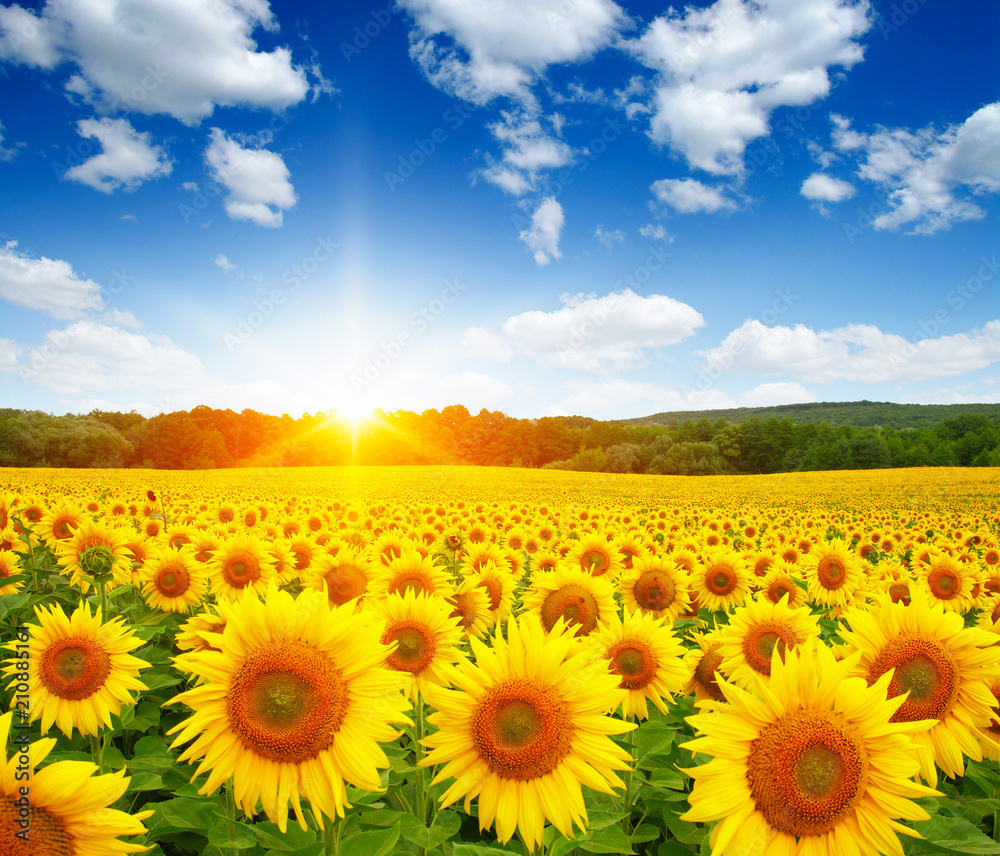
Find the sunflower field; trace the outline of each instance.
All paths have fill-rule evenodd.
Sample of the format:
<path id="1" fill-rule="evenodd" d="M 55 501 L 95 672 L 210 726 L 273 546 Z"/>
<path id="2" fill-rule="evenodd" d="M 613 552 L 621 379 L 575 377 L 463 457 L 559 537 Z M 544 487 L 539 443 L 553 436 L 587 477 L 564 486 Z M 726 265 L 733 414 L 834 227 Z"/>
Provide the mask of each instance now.
<path id="1" fill-rule="evenodd" d="M 0 605 L 4 706 L 0 721 L 5 763 L 0 774 L 0 856 L 102 856 L 137 852 L 234 856 L 585 854 L 852 856 L 863 854 L 1000 854 L 1000 473 L 993 467 L 737 476 L 661 477 L 467 467 L 345 467 L 199 471 L 0 469 Z"/>

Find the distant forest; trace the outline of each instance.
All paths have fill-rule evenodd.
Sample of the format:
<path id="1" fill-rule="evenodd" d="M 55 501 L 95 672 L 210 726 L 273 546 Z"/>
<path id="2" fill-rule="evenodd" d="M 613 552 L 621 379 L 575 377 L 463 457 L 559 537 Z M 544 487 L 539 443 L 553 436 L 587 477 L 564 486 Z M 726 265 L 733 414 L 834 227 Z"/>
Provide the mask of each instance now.
<path id="1" fill-rule="evenodd" d="M 751 416 L 737 411 L 710 411 L 714 419 L 701 413 L 659 414 L 641 420 L 603 421 L 578 416 L 520 419 L 484 409 L 474 416 L 461 404 L 421 413 L 378 411 L 358 426 L 333 412 L 293 417 L 199 407 L 152 416 L 95 410 L 86 415 L 57 416 L 38 411 L 0 409 L 0 467 L 131 467 L 165 469 L 199 469 L 250 466 L 289 466 L 459 464 L 658 474 L 772 473 L 776 472 L 928 466 L 1000 466 L 1000 405 L 905 405 L 865 402 L 759 408 Z M 853 422 L 841 422 L 846 411 L 853 415 Z"/>

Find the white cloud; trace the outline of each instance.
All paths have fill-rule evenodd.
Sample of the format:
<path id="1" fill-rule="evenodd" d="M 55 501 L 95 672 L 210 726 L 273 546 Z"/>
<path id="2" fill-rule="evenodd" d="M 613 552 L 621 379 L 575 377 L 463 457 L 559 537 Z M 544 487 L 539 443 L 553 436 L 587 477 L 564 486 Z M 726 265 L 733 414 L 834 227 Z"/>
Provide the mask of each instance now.
<path id="1" fill-rule="evenodd" d="M 274 209 L 288 209 L 296 204 L 297 198 L 289 178 L 289 172 L 280 155 L 263 149 L 255 148 L 244 148 L 218 128 L 212 128 L 210 144 L 205 153 L 206 162 L 211 166 L 214 179 L 225 186 L 229 192 L 224 204 L 227 215 L 232 219 L 245 219 L 265 227 L 280 227 L 283 222 L 283 211 Z"/>
<path id="2" fill-rule="evenodd" d="M 851 120 L 838 114 L 830 114 L 830 120 L 833 125 L 832 138 L 834 146 L 837 150 L 842 152 L 853 151 L 863 147 L 867 141 L 866 135 L 855 131 L 850 128 Z"/>
<path id="3" fill-rule="evenodd" d="M 594 233 L 599 242 L 610 250 L 612 249 L 615 243 L 622 243 L 625 239 L 625 235 L 623 231 L 619 230 L 613 230 L 609 232 L 604 230 L 602 225 L 598 225 Z"/>
<path id="4" fill-rule="evenodd" d="M 3 145 L 4 137 L 4 130 L 3 123 L 0 121 L 0 162 L 8 162 L 14 159 L 17 155 L 17 151 L 21 144 L 16 144 L 12 147 L 6 147 Z"/>
<path id="5" fill-rule="evenodd" d="M 818 400 L 816 394 L 795 382 L 762 383 L 740 396 L 740 406 L 747 407 L 766 407 L 787 404 L 813 402 Z"/>
<path id="6" fill-rule="evenodd" d="M 216 257 L 213 262 L 216 266 L 224 270 L 229 271 L 234 270 L 236 266 L 227 259 L 226 255 L 219 253 Z"/>
<path id="7" fill-rule="evenodd" d="M 131 329 L 138 329 L 142 327 L 142 324 L 130 310 L 121 310 L 112 306 L 107 312 L 101 313 L 97 318 L 119 327 L 127 327 Z"/>
<path id="8" fill-rule="evenodd" d="M 840 202 L 855 195 L 856 189 L 848 182 L 836 178 L 823 173 L 818 172 L 810 175 L 803 183 L 800 189 L 801 195 L 809 199 L 822 202 Z"/>
<path id="9" fill-rule="evenodd" d="M 859 176 L 891 189 L 888 196 L 889 211 L 877 217 L 874 222 L 876 229 L 893 229 L 912 223 L 910 234 L 930 234 L 962 221 L 980 219 L 985 215 L 984 210 L 969 198 L 958 195 L 962 189 L 975 196 L 1000 192 L 1000 102 L 994 102 L 979 109 L 960 125 L 953 125 L 938 133 L 931 126 L 913 133 L 905 129 L 881 129 L 867 137 L 863 147 L 866 158 L 859 168 Z"/>
<path id="10" fill-rule="evenodd" d="M 741 175 L 744 169 L 743 155 L 748 141 L 769 134 L 769 114 L 778 107 L 807 105 L 826 96 L 831 89 L 828 67 L 850 68 L 863 58 L 863 50 L 855 40 L 871 27 L 868 0 L 760 0 L 756 4 L 737 0 L 721 0 L 706 8 L 686 7 L 682 13 L 672 9 L 654 20 L 639 39 L 625 44 L 644 64 L 660 73 L 650 105 L 652 112 L 649 133 L 652 139 L 681 153 L 691 166 L 715 174 Z"/>
<path id="11" fill-rule="evenodd" d="M 678 213 L 695 213 L 700 212 L 713 213 L 736 210 L 737 206 L 736 202 L 725 195 L 724 191 L 704 184 L 696 179 L 686 178 L 684 179 L 662 179 L 653 183 L 650 189 L 659 202 L 672 208 Z"/>
<path id="12" fill-rule="evenodd" d="M 506 192 L 519 196 L 535 188 L 538 174 L 544 170 L 556 169 L 569 163 L 572 157 L 572 148 L 545 131 L 539 119 L 525 111 L 501 111 L 501 120 L 488 126 L 490 131 L 503 147 L 500 162 L 488 158 L 488 165 L 481 173 L 486 180 L 500 187 Z"/>
<path id="13" fill-rule="evenodd" d="M 278 401 L 287 398 L 287 394 L 278 383 L 268 380 L 231 385 L 212 377 L 198 358 L 171 341 L 167 336 L 136 333 L 90 319 L 73 322 L 66 329 L 47 332 L 40 346 L 22 354 L 17 365 L 7 369 L 19 373 L 27 383 L 45 388 L 59 395 L 75 397 L 91 397 L 132 392 L 161 402 L 158 409 L 177 410 L 211 402 L 218 406 L 244 408 L 262 400 Z"/>
<path id="14" fill-rule="evenodd" d="M 550 196 L 542 199 L 532 216 L 530 229 L 524 230 L 518 236 L 533 252 L 536 263 L 540 265 L 547 265 L 552 258 L 559 259 L 563 254 L 557 249 L 564 222 L 564 215 L 562 207 L 556 199 Z"/>
<path id="15" fill-rule="evenodd" d="M 11 339 L 0 339 L 0 371 L 11 372 L 15 371 L 19 361 L 20 356 L 23 351 L 22 347 L 15 341 Z"/>
<path id="16" fill-rule="evenodd" d="M 618 29 L 628 25 L 628 19 L 620 7 L 610 0 L 574 0 L 569 5 L 563 0 L 471 0 L 459 3 L 448 0 L 400 0 L 414 20 L 410 38 L 410 53 L 433 85 L 464 100 L 483 105 L 498 97 L 506 97 L 525 106 L 534 107 L 538 103 L 530 89 L 548 65 L 580 62 L 610 44 Z"/>
<path id="17" fill-rule="evenodd" d="M 534 358 L 547 365 L 599 373 L 611 370 L 640 368 L 646 359 L 642 349 L 664 347 L 676 344 L 692 335 L 704 322 L 702 315 L 688 305 L 664 295 L 640 296 L 627 289 L 600 297 L 593 295 L 561 295 L 562 307 L 550 312 L 533 310 L 510 317 L 502 325 L 498 336 L 476 327 L 467 331 L 465 341 L 470 347 L 479 346 L 478 354 L 508 361 L 511 351 Z"/>
<path id="18" fill-rule="evenodd" d="M 658 412 L 677 410 L 696 410 L 737 407 L 738 403 L 730 396 L 716 389 L 700 390 L 690 389 L 684 392 L 650 382 L 614 379 L 606 381 L 576 380 L 566 382 L 565 387 L 570 394 L 566 399 L 549 408 L 549 415 L 591 414 L 610 411 L 627 412 L 634 416 L 643 416 Z"/>
<path id="19" fill-rule="evenodd" d="M 768 327 L 755 320 L 749 320 L 730 334 L 718 347 L 697 353 L 704 358 L 706 367 L 718 371 L 793 376 L 809 382 L 824 383 L 843 380 L 866 383 L 891 382 L 903 383 L 954 376 L 984 368 L 1000 360 L 1000 320 L 989 321 L 979 330 L 927 339 L 919 331 L 909 340 L 897 334 L 885 333 L 873 325 L 853 324 L 832 330 L 817 331 L 799 324 L 792 328 L 782 326 Z"/>
<path id="20" fill-rule="evenodd" d="M 259 51 L 251 33 L 259 27 L 274 33 L 279 28 L 266 0 L 219 0 L 215 2 L 166 3 L 155 0 L 50 0 L 38 16 L 17 6 L 0 7 L 0 59 L 51 70 L 66 61 L 78 68 L 65 88 L 102 110 L 122 109 L 145 114 L 166 113 L 189 125 L 196 125 L 218 106 L 248 106 L 282 110 L 302 100 L 310 89 L 305 69 L 294 65 L 288 47 L 278 47 L 269 52 Z"/>
<path id="21" fill-rule="evenodd" d="M 674 241 L 674 237 L 669 235 L 662 224 L 646 224 L 639 229 L 639 233 L 644 237 L 660 241 L 665 241 L 671 243 Z"/>
<path id="22" fill-rule="evenodd" d="M 480 327 L 471 327 L 465 331 L 460 346 L 465 355 L 472 358 L 482 358 L 504 363 L 509 362 L 513 354 L 513 347 L 500 336 Z"/>
<path id="23" fill-rule="evenodd" d="M 184 191 L 196 193 L 199 189 L 199 185 L 195 182 L 191 181 L 183 182 L 181 186 Z"/>
<path id="24" fill-rule="evenodd" d="M 89 158 L 79 165 L 68 170 L 65 174 L 66 179 L 84 184 L 108 195 L 120 188 L 130 191 L 135 189 L 145 181 L 168 175 L 173 167 L 163 147 L 150 144 L 150 134 L 137 132 L 127 120 L 103 118 L 82 120 L 77 123 L 78 133 L 85 138 L 96 139 L 102 147 L 102 153 Z"/>
<path id="25" fill-rule="evenodd" d="M 17 306 L 46 312 L 55 318 L 72 319 L 81 317 L 86 311 L 103 309 L 100 286 L 91 280 L 79 277 L 68 262 L 41 257 L 37 259 L 16 251 L 16 241 L 10 241 L 0 248 L 0 299 Z"/>
<path id="26" fill-rule="evenodd" d="M 463 402 L 475 412 L 477 406 L 495 407 L 496 400 L 509 397 L 515 393 L 515 387 L 490 375 L 468 371 L 450 374 L 438 380 L 435 385 L 438 393 L 452 397 L 448 400 Z"/>

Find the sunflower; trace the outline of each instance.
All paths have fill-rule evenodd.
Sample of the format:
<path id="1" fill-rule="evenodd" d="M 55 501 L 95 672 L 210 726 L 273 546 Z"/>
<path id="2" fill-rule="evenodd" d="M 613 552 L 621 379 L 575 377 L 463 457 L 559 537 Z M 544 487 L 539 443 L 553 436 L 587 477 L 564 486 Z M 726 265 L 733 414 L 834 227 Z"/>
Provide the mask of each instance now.
<path id="1" fill-rule="evenodd" d="M 386 662 L 387 667 L 409 674 L 414 679 L 410 685 L 410 696 L 414 702 L 429 684 L 448 684 L 444 674 L 449 666 L 459 661 L 463 656 L 457 647 L 464 636 L 457 620 L 452 614 L 452 606 L 443 598 L 407 590 L 404 594 L 389 594 L 383 598 L 370 600 L 366 606 L 384 625 L 380 643 L 388 647 Z"/>
<path id="2" fill-rule="evenodd" d="M 378 597 L 394 593 L 403 593 L 409 590 L 442 596 L 449 596 L 454 590 L 446 567 L 436 566 L 431 558 L 422 556 L 410 549 L 397 558 L 384 565 L 376 565 L 374 575 L 369 585 L 371 595 Z"/>
<path id="3" fill-rule="evenodd" d="M 311 564 L 304 578 L 305 584 L 318 590 L 326 589 L 331 606 L 338 606 L 353 600 L 362 598 L 367 594 L 371 580 L 375 571 L 370 559 L 363 553 L 348 547 L 341 547 L 335 555 L 325 554 L 318 556 Z"/>
<path id="4" fill-rule="evenodd" d="M 60 605 L 34 608 L 39 625 L 28 625 L 29 639 L 27 653 L 27 670 L 20 668 L 25 660 L 9 659 L 3 669 L 4 674 L 13 677 L 10 686 L 24 682 L 27 671 L 30 720 L 41 719 L 41 733 L 45 734 L 54 723 L 68 737 L 75 728 L 81 735 L 96 735 L 102 726 L 112 727 L 111 715 L 120 713 L 122 704 L 135 702 L 130 691 L 146 690 L 146 686 L 137 679 L 139 670 L 148 667 L 148 663 L 128 653 L 144 643 L 117 619 L 102 623 L 100 609 L 91 615 L 88 603 L 84 602 L 67 618 Z M 25 653 L 14 642 L 8 648 L 17 648 L 19 654 Z"/>
<path id="5" fill-rule="evenodd" d="M 720 646 L 718 652 L 722 659 L 720 669 L 733 683 L 745 688 L 752 682 L 753 675 L 770 677 L 772 665 L 772 654 L 776 649 L 782 658 L 786 651 L 820 634 L 818 619 L 810 613 L 809 606 L 792 608 L 784 597 L 773 603 L 763 591 L 743 606 L 735 609 L 727 626 L 720 628 Z"/>
<path id="6" fill-rule="evenodd" d="M 963 754 L 981 760 L 977 734 L 990 724 L 994 700 L 987 683 L 1000 677 L 1000 670 L 994 634 L 976 627 L 964 628 L 962 615 L 945 611 L 943 606 L 917 591 L 908 606 L 892 602 L 888 595 L 881 595 L 869 609 L 850 609 L 844 617 L 851 629 L 839 631 L 849 646 L 862 653 L 853 673 L 873 684 L 891 671 L 891 681 L 887 684 L 890 698 L 908 693 L 892 721 L 934 720 L 932 729 L 914 737 L 921 749 L 920 775 L 933 785 L 938 780 L 934 763 L 950 777 L 964 774 Z"/>
<path id="7" fill-rule="evenodd" d="M 690 639 L 698 646 L 689 650 L 684 656 L 684 664 L 688 679 L 683 691 L 687 694 L 694 693 L 696 701 L 706 700 L 725 701 L 724 697 L 718 683 L 721 674 L 719 670 L 723 659 L 720 653 L 721 640 L 719 630 L 706 633 L 692 633 Z"/>
<path id="8" fill-rule="evenodd" d="M 0 580 L 13 576 L 19 575 L 21 572 L 19 556 L 14 551 L 6 550 L 0 550 Z M 22 589 L 24 584 L 18 583 L 0 585 L 0 595 L 14 593 Z"/>
<path id="9" fill-rule="evenodd" d="M 68 540 L 86 517 L 85 512 L 79 507 L 64 500 L 48 510 L 39 522 L 36 532 L 41 537 L 52 547 L 59 542 Z"/>
<path id="10" fill-rule="evenodd" d="M 46 738 L 24 745 L 18 737 L 13 755 L 8 758 L 7 749 L 14 712 L 0 715 L 0 740 L 4 761 L 0 774 L 0 834 L 4 853 L 19 856 L 23 854 L 72 854 L 76 856 L 105 856 L 146 851 L 148 847 L 117 840 L 119 836 L 143 834 L 147 831 L 141 822 L 153 814 L 152 809 L 133 815 L 108 807 L 124 795 L 130 782 L 124 771 L 95 777 L 98 767 L 92 763 L 66 760 L 53 763 L 38 769 L 56 745 L 56 738 Z"/>
<path id="11" fill-rule="evenodd" d="M 638 610 L 671 623 L 676 620 L 689 603 L 688 574 L 669 559 L 659 556 L 648 555 L 635 558 L 630 569 L 624 571 L 616 583 L 625 609 L 631 611 Z"/>
<path id="12" fill-rule="evenodd" d="M 917 576 L 917 583 L 924 591 L 943 605 L 946 610 L 961 613 L 971 610 L 975 605 L 974 585 L 976 581 L 973 568 L 942 552 L 931 555 L 929 563 L 920 565 Z"/>
<path id="13" fill-rule="evenodd" d="M 447 601 L 452 609 L 451 616 L 458 619 L 463 636 L 481 638 L 496 623 L 491 608 L 491 596 L 485 587 L 479 584 L 473 579 L 467 578 L 459 584 L 454 594 L 448 597 Z"/>
<path id="14" fill-rule="evenodd" d="M 601 625 L 588 639 L 602 658 L 607 661 L 609 670 L 620 678 L 620 688 L 628 692 L 622 703 L 622 712 L 625 717 L 647 718 L 649 700 L 662 712 L 667 713 L 666 699 L 683 690 L 688 675 L 683 662 L 684 649 L 664 619 L 636 611 L 625 611 L 623 621 L 616 613 L 612 613 L 607 624 Z"/>
<path id="15" fill-rule="evenodd" d="M 435 711 L 427 719 L 439 730 L 422 741 L 431 751 L 420 763 L 425 766 L 444 764 L 431 784 L 455 780 L 441 796 L 441 806 L 447 806 L 464 796 L 466 813 L 477 798 L 480 831 L 495 825 L 498 839 L 505 844 L 517 829 L 530 852 L 541 843 L 546 819 L 567 837 L 574 837 L 574 824 L 584 830 L 588 820 L 580 783 L 609 794 L 613 787 L 624 787 L 615 771 L 627 769 L 633 759 L 607 736 L 632 730 L 635 726 L 604 715 L 623 698 L 618 676 L 593 667 L 592 653 L 575 639 L 571 628 L 561 621 L 548 633 L 532 615 L 508 620 L 506 640 L 498 627 L 491 649 L 477 639 L 470 640 L 476 658 L 452 670 L 455 689 L 427 686 L 425 697 Z"/>
<path id="16" fill-rule="evenodd" d="M 577 636 L 585 636 L 593 632 L 600 622 L 606 622 L 616 609 L 612 584 L 602 577 L 595 577 L 579 568 L 571 566 L 560 566 L 555 571 L 533 574 L 530 588 L 523 596 L 523 608 L 537 614 L 546 630 L 552 631 L 560 617 L 575 629 Z"/>
<path id="17" fill-rule="evenodd" d="M 805 602 L 806 590 L 796 582 L 801 579 L 794 571 L 795 567 L 781 560 L 777 560 L 760 581 L 760 591 L 773 603 L 784 600 L 788 606 L 795 608 L 802 606 Z"/>
<path id="18" fill-rule="evenodd" d="M 164 612 L 186 612 L 203 600 L 208 590 L 208 577 L 203 567 L 194 557 L 194 552 L 190 546 L 180 550 L 167 549 L 145 564 L 141 577 L 144 583 L 142 593 L 149 605 Z"/>
<path id="19" fill-rule="evenodd" d="M 230 618 L 235 601 L 223 599 L 212 605 L 202 604 L 202 611 L 191 616 L 179 629 L 174 640 L 177 648 L 181 651 L 221 650 L 215 643 L 221 644 L 221 639 L 217 639 L 209 634 L 222 634 Z"/>
<path id="20" fill-rule="evenodd" d="M 487 563 L 477 572 L 468 573 L 464 579 L 485 590 L 489 599 L 488 608 L 492 624 L 503 623 L 511 612 L 516 584 L 514 578 L 504 569 L 499 567 L 492 561 Z"/>
<path id="21" fill-rule="evenodd" d="M 70 574 L 71 582 L 85 592 L 93 585 L 87 577 L 110 573 L 112 585 L 124 585 L 132 581 L 132 556 L 126 546 L 129 539 L 128 531 L 102 522 L 97 522 L 84 518 L 69 539 L 57 542 L 54 549 L 64 573 Z"/>
<path id="22" fill-rule="evenodd" d="M 691 572 L 690 581 L 692 593 L 702 605 L 711 611 L 726 611 L 733 606 L 741 604 L 749 593 L 750 575 L 746 563 L 742 556 L 737 552 L 723 548 L 704 549 L 700 561 Z"/>
<path id="23" fill-rule="evenodd" d="M 567 557 L 567 563 L 580 568 L 593 576 L 613 579 L 618 576 L 622 569 L 621 557 L 615 544 L 609 542 L 604 534 L 597 532 L 583 535 L 580 540 L 573 547 Z"/>
<path id="24" fill-rule="evenodd" d="M 232 776 L 235 801 L 247 815 L 253 814 L 259 801 L 269 819 L 286 831 L 290 801 L 301 828 L 307 829 L 300 798 L 308 799 L 321 829 L 325 818 L 343 817 L 347 801 L 344 780 L 362 789 L 381 791 L 383 787 L 378 770 L 389 766 L 379 743 L 393 740 L 400 734 L 391 724 L 409 722 L 404 712 L 410 706 L 402 692 L 406 681 L 400 673 L 383 666 L 389 649 L 379 641 L 381 628 L 367 613 L 355 612 L 351 605 L 330 609 L 323 593 L 308 588 L 295 598 L 269 584 L 264 602 L 250 593 L 233 603 L 225 631 L 217 638 L 222 648 L 179 655 L 177 666 L 206 678 L 206 682 L 175 697 L 195 712 L 168 733 L 178 733 L 172 747 L 195 740 L 177 759 L 200 763 L 193 778 L 207 772 L 209 777 L 199 793 L 208 794 Z"/>
<path id="25" fill-rule="evenodd" d="M 222 541 L 207 563 L 207 568 L 210 575 L 211 591 L 217 598 L 225 597 L 235 598 L 247 589 L 261 595 L 275 571 L 273 559 L 268 549 L 270 545 L 248 534 L 236 534 L 232 538 Z"/>
<path id="26" fill-rule="evenodd" d="M 886 678 L 871 687 L 857 677 L 848 677 L 859 656 L 838 662 L 824 644 L 813 639 L 787 653 L 784 661 L 775 656 L 770 682 L 757 681 L 751 693 L 725 681 L 719 682 L 727 704 L 707 702 L 707 711 L 687 718 L 699 736 L 681 746 L 689 751 L 713 756 L 709 762 L 687 771 L 695 780 L 684 821 L 718 821 L 709 838 L 713 854 L 857 854 L 861 856 L 903 852 L 894 832 L 921 837 L 894 819 L 925 820 L 930 817 L 911 800 L 938 792 L 910 780 L 918 768 L 912 736 L 928 727 L 924 722 L 892 722 L 901 700 L 885 698 Z"/>
<path id="27" fill-rule="evenodd" d="M 816 546 L 800 564 L 805 571 L 810 601 L 816 604 L 827 607 L 838 606 L 842 607 L 852 603 L 864 580 L 864 570 L 856 553 L 843 540 L 835 539 Z"/>

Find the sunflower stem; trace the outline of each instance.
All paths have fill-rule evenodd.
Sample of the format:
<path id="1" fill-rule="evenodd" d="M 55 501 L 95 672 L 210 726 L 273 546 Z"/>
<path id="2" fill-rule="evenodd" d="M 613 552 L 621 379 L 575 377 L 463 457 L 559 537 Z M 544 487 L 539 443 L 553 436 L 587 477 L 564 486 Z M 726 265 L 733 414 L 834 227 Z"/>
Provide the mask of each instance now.
<path id="1" fill-rule="evenodd" d="M 340 818 L 335 818 L 326 824 L 323 830 L 323 836 L 324 852 L 325 856 L 338 856 L 341 852 L 341 845 L 344 823 Z"/>
<path id="2" fill-rule="evenodd" d="M 631 824 L 632 792 L 633 779 L 637 772 L 636 768 L 629 768 L 625 774 L 625 790 L 623 796 L 623 812 L 625 816 L 622 820 L 622 827 L 625 834 L 629 836 L 632 832 Z M 637 763 L 635 756 L 635 735 L 637 728 L 626 733 L 625 738 L 629 753 L 632 757 L 633 763 Z M 632 717 L 626 717 L 627 722 L 632 722 Z M 638 728 L 638 717 L 635 722 Z"/>
<path id="3" fill-rule="evenodd" d="M 424 708 L 422 695 L 418 695 L 416 706 L 414 727 L 415 731 L 414 762 L 416 766 L 416 794 L 417 816 L 421 824 L 426 824 L 427 820 L 426 813 L 426 801 L 424 768 L 419 765 L 423 755 L 423 749 L 421 741 L 424 735 Z"/>
<path id="4" fill-rule="evenodd" d="M 995 809 L 993 813 L 993 840 L 998 843 L 1000 843 L 1000 809 Z M 1000 799 L 1000 783 L 998 786 L 995 795 L 995 799 Z"/>
<path id="5" fill-rule="evenodd" d="M 103 763 L 103 742 L 100 735 L 96 734 L 90 735 L 91 749 L 95 764 L 98 768 L 98 774 L 102 776 L 104 772 Z"/>
<path id="6" fill-rule="evenodd" d="M 230 842 L 229 851 L 234 856 L 239 853 L 236 843 L 236 809 L 233 778 L 230 779 L 225 786 L 227 810 L 227 827 L 229 842 Z"/>

